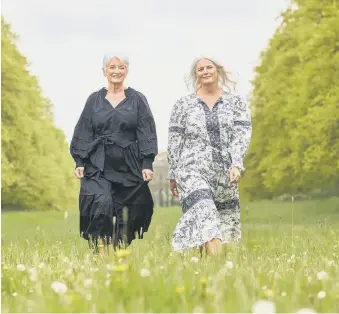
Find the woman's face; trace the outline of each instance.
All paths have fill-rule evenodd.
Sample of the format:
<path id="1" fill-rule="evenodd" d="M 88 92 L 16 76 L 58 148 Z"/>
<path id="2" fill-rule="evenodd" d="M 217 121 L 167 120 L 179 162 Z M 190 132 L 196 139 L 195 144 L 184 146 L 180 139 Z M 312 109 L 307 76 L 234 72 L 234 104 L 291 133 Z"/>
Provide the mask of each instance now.
<path id="1" fill-rule="evenodd" d="M 214 84 L 218 82 L 218 74 L 217 69 L 213 62 L 207 59 L 202 59 L 197 62 L 196 67 L 196 72 L 198 83 L 203 86 L 203 85 L 207 85 Z"/>
<path id="2" fill-rule="evenodd" d="M 113 57 L 107 65 L 105 71 L 105 75 L 108 81 L 113 84 L 122 84 L 124 81 L 127 75 L 127 66 L 122 61 L 117 58 Z"/>

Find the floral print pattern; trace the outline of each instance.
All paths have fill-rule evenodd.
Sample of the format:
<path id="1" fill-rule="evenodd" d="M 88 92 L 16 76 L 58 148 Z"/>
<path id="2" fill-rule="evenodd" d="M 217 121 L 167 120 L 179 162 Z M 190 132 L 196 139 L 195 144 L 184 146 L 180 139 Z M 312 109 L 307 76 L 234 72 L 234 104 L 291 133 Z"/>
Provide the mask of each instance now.
<path id="1" fill-rule="evenodd" d="M 172 110 L 169 127 L 168 156 L 169 169 L 168 178 L 176 181 L 179 194 L 179 199 L 182 206 L 183 214 L 174 231 L 172 242 L 172 248 L 176 251 L 182 251 L 199 246 L 214 238 L 218 238 L 224 243 L 232 241 L 240 242 L 241 236 L 239 194 L 238 185 L 229 184 L 229 169 L 234 166 L 244 171 L 243 159 L 248 149 L 252 131 L 252 127 L 249 108 L 244 100 L 236 94 L 224 92 L 211 110 L 196 94 L 191 94 L 178 100 Z"/>

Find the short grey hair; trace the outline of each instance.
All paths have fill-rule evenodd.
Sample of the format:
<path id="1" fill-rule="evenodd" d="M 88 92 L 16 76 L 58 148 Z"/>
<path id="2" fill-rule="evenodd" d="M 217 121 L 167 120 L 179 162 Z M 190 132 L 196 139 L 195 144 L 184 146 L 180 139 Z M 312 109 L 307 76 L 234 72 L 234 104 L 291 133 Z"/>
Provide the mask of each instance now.
<path id="1" fill-rule="evenodd" d="M 129 59 L 126 55 L 122 54 L 113 53 L 109 52 L 110 53 L 106 53 L 103 58 L 103 65 L 102 69 L 104 73 L 105 71 L 107 66 L 112 59 L 112 58 L 116 58 L 123 62 L 127 67 L 128 69 L 129 67 Z"/>

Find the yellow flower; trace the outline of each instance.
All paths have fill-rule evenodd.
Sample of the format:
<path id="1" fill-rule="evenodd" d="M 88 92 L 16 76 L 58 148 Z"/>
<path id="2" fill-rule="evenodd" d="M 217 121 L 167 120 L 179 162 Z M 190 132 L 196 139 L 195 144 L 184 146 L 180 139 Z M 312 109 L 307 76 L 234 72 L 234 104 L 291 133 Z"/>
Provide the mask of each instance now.
<path id="1" fill-rule="evenodd" d="M 272 290 L 268 289 L 264 291 L 264 294 L 268 297 L 273 297 L 274 296 L 274 292 Z"/>
<path id="2" fill-rule="evenodd" d="M 178 287 L 176 288 L 176 292 L 179 294 L 183 293 L 185 291 L 185 287 L 183 286 Z"/>
<path id="3" fill-rule="evenodd" d="M 119 258 L 125 258 L 131 254 L 131 250 L 127 249 L 121 249 L 116 252 L 116 257 Z"/>
<path id="4" fill-rule="evenodd" d="M 118 272 L 124 272 L 128 270 L 128 265 L 126 264 L 118 264 L 120 265 L 116 265 L 114 268 L 115 271 Z"/>

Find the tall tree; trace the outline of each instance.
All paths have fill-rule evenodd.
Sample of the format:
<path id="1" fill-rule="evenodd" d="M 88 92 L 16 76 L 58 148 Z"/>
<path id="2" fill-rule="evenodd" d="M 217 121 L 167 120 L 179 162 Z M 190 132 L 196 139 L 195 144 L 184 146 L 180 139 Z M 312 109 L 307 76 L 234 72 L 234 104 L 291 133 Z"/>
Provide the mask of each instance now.
<path id="1" fill-rule="evenodd" d="M 43 97 L 37 79 L 27 71 L 27 60 L 18 50 L 15 43 L 16 35 L 12 33 L 10 27 L 2 18 L 1 22 L 2 30 L 2 36 L 1 40 L 2 48 L 1 90 L 2 104 L 2 122 L 1 126 L 2 136 L 2 204 L 3 208 L 10 207 L 43 210 L 49 209 L 60 210 L 77 206 L 77 194 L 78 184 L 73 175 L 74 164 L 69 154 L 65 135 L 53 125 L 52 107 L 50 101 Z"/>
<path id="2" fill-rule="evenodd" d="M 272 197 L 284 194 L 307 193 L 315 189 L 330 190 L 339 192 L 339 54 L 339 2 L 334 0 L 294 0 L 290 8 L 282 14 L 282 23 L 269 42 L 268 49 L 261 53 L 261 61 L 259 66 L 255 68 L 255 76 L 251 101 L 253 113 L 253 137 L 250 149 L 246 159 L 247 172 L 242 185 L 243 192 L 252 198 L 261 198 Z"/>

